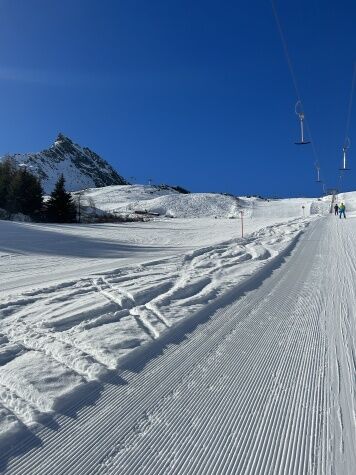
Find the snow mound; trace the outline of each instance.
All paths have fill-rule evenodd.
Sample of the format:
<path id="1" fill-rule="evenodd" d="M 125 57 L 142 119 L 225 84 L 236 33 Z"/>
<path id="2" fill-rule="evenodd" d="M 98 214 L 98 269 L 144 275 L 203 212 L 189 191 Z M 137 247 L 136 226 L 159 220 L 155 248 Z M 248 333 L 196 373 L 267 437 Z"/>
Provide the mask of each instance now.
<path id="1" fill-rule="evenodd" d="M 164 217 L 185 218 L 222 217 L 228 218 L 238 216 L 239 199 L 228 195 L 209 193 L 196 193 L 182 194 L 171 188 L 157 186 L 137 185 L 126 185 L 124 186 L 111 186 L 103 188 L 84 190 L 82 198 L 84 205 L 90 206 L 99 210 L 113 213 L 126 214 L 130 214 L 136 211 L 154 213 Z"/>
<path id="2" fill-rule="evenodd" d="M 238 215 L 238 200 L 230 196 L 226 196 L 218 194 L 200 193 L 192 193 L 187 195 L 167 195 L 155 198 L 148 201 L 139 201 L 122 208 L 126 211 L 134 211 L 132 210 L 147 211 L 150 213 L 156 213 L 163 216 L 178 218 L 227 217 Z"/>
<path id="3" fill-rule="evenodd" d="M 10 408 L 17 417 L 25 423 L 31 423 L 35 421 L 35 414 L 38 412 L 47 412 L 52 411 L 58 407 L 63 398 L 67 397 L 74 391 L 79 389 L 85 381 L 76 372 L 69 370 L 66 366 L 51 358 L 47 358 L 41 353 L 37 351 L 27 351 L 27 352 L 15 358 L 10 362 L 0 368 L 0 372 L 1 384 L 10 392 L 16 395 L 18 403 Z M 0 403 L 7 405 L 6 400 L 2 400 Z M 5 391 L 0 394 L 4 397 Z"/>
<path id="4" fill-rule="evenodd" d="M 158 197 L 175 195 L 176 196 L 184 196 L 172 189 L 162 188 L 157 186 L 135 185 L 121 185 L 117 186 L 109 186 L 101 188 L 94 188 L 88 189 L 83 192 L 83 201 L 98 209 L 109 212 L 113 212 L 117 210 L 136 208 L 140 202 L 146 202 Z"/>
<path id="5" fill-rule="evenodd" d="M 83 197 L 84 202 L 97 209 L 109 212 L 130 214 L 136 211 L 145 211 L 166 217 L 183 218 L 190 218 L 217 217 L 222 218 L 237 217 L 241 204 L 239 199 L 228 195 L 213 193 L 196 193 L 182 194 L 172 189 L 168 189 L 157 186 L 135 185 L 128 185 L 124 186 L 113 186 L 97 189 L 93 189 L 85 190 Z"/>
<path id="6" fill-rule="evenodd" d="M 109 186 L 104 188 L 84 190 L 82 198 L 84 206 L 89 206 L 105 212 L 124 214 L 134 213 L 135 211 L 153 213 L 162 217 L 185 218 L 239 218 L 242 210 L 245 217 L 258 218 L 284 219 L 307 216 L 318 214 L 328 214 L 332 197 L 327 197 L 322 199 L 308 198 L 274 199 L 268 200 L 255 197 L 236 197 L 231 195 L 215 193 L 198 193 L 182 194 L 172 189 L 162 188 L 158 186 L 136 185 L 127 185 L 125 186 Z"/>

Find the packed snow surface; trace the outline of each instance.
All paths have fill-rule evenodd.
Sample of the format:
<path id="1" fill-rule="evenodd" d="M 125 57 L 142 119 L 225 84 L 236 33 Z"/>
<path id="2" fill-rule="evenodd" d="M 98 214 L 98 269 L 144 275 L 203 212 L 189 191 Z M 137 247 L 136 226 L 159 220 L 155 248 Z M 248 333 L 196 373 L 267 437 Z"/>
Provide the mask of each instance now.
<path id="1" fill-rule="evenodd" d="M 0 326 L 0 467 L 8 473 L 126 473 L 130 474 L 185 473 L 351 473 L 355 464 L 355 318 L 356 298 L 353 287 L 356 259 L 353 238 L 356 229 L 354 193 L 340 197 L 346 201 L 347 221 L 329 215 L 330 199 L 263 200 L 215 195 L 180 195 L 170 190 L 152 190 L 162 195 L 148 197 L 147 187 L 132 186 L 135 205 L 176 217 L 141 223 L 66 226 L 0 222 L 0 277 L 1 281 Z M 134 200 L 126 198 L 119 186 L 112 190 L 91 190 L 99 210 L 128 209 Z M 241 219 L 235 219 L 243 210 L 245 235 L 241 238 Z"/>

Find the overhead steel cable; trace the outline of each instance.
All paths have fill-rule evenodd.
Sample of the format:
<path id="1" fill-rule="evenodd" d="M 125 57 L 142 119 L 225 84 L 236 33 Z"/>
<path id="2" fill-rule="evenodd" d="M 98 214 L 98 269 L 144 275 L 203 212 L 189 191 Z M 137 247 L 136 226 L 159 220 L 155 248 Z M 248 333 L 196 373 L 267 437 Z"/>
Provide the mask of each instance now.
<path id="1" fill-rule="evenodd" d="M 295 90 L 298 102 L 299 101 L 302 103 L 297 81 L 292 62 L 289 52 L 286 40 L 281 24 L 277 10 L 274 0 L 271 0 L 271 4 L 274 16 L 279 33 L 283 48 L 287 63 Z"/>
<path id="2" fill-rule="evenodd" d="M 311 145 L 314 157 L 319 167 L 319 171 L 320 169 L 319 155 L 316 149 L 315 142 L 311 133 L 310 127 L 307 119 L 306 118 L 304 119 L 308 135 L 310 138 Z"/>
<path id="3" fill-rule="evenodd" d="M 353 101 L 354 90 L 355 86 L 356 74 L 356 62 L 354 62 L 353 68 L 353 72 L 351 88 L 350 97 L 348 107 L 347 119 L 346 123 L 345 134 L 345 142 L 347 141 L 349 134 L 350 125 L 351 121 L 351 117 Z"/>
<path id="4" fill-rule="evenodd" d="M 320 177 L 320 162 L 319 158 L 311 132 L 310 127 L 304 113 L 304 108 L 295 72 L 289 51 L 286 39 L 281 23 L 278 13 L 276 5 L 274 0 L 270 0 L 272 9 L 277 27 L 283 48 L 286 60 L 288 66 L 298 102 L 301 104 L 303 115 L 303 119 L 311 142 L 312 150 L 314 157 L 316 166 L 318 173 L 318 177 Z"/>
<path id="5" fill-rule="evenodd" d="M 342 173 L 349 170 L 347 160 L 348 149 L 349 149 L 351 143 L 349 137 L 349 133 L 351 121 L 352 112 L 353 98 L 355 85 L 356 75 L 356 64 L 354 61 L 353 69 L 353 73 L 352 78 L 350 95 L 347 112 L 347 117 L 345 131 L 344 141 L 342 149 L 343 155 L 341 168 L 339 168 L 340 172 L 340 185 L 341 183 L 341 177 Z"/>

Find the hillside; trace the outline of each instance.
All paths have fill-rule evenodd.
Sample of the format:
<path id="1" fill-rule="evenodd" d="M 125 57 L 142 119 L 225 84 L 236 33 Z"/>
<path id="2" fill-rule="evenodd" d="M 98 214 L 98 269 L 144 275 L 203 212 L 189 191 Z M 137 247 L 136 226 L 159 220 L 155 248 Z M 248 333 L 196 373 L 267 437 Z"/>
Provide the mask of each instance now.
<path id="1" fill-rule="evenodd" d="M 83 198 L 88 202 L 90 201 L 96 208 L 107 212 L 126 213 L 131 213 L 135 211 L 145 211 L 158 214 L 165 217 L 182 218 L 232 218 L 239 217 L 242 210 L 246 217 L 263 218 L 292 218 L 303 215 L 303 205 L 305 216 L 328 213 L 330 205 L 330 196 L 321 199 L 313 198 L 296 198 L 267 201 L 259 198 L 235 197 L 229 195 L 214 193 L 191 193 L 186 195 L 178 193 L 172 189 L 162 189 L 156 186 L 138 185 L 128 185 L 126 186 L 114 186 L 97 189 L 85 190 Z"/>

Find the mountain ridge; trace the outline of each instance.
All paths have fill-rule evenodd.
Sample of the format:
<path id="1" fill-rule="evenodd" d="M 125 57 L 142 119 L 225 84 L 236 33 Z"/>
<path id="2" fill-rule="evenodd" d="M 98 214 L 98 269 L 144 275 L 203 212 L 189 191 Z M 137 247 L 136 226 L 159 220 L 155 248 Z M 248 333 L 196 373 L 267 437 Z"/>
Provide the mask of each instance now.
<path id="1" fill-rule="evenodd" d="M 68 137 L 62 133 L 59 133 L 54 142 L 48 149 L 33 153 L 22 153 L 8 154 L 0 159 L 11 158 L 20 166 L 24 166 L 40 179 L 45 193 L 50 193 L 62 172 L 66 180 L 66 187 L 68 191 L 77 191 L 87 188 L 96 188 L 113 185 L 125 185 L 129 183 L 104 159 L 87 147 L 82 147 L 74 142 Z"/>

